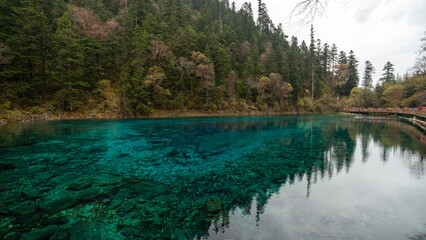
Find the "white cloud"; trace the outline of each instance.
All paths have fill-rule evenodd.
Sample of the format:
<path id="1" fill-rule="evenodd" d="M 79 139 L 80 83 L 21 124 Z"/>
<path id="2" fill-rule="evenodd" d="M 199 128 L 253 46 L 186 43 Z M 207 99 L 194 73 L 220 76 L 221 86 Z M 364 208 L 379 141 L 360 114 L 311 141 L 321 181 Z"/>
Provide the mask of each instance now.
<path id="1" fill-rule="evenodd" d="M 420 39 L 426 29 L 426 1 L 422 0 L 361 0 L 357 1 L 343 0 L 329 0 L 325 15 L 316 18 L 313 22 L 317 38 L 321 39 L 323 43 L 336 44 L 339 51 L 354 51 L 360 63 L 359 68 L 360 78 L 364 69 L 364 62 L 369 59 L 376 68 L 375 81 L 380 78 L 384 64 L 389 61 L 395 65 L 396 72 L 403 74 L 412 67 L 421 44 Z M 275 23 L 283 23 L 284 31 L 287 35 L 298 37 L 300 43 L 303 40 L 309 42 L 310 25 L 297 23 L 300 18 L 294 17 L 290 20 L 290 14 L 298 0 L 279 1 L 275 0 L 264 0 L 270 16 Z M 257 0 L 250 0 L 254 11 L 257 12 Z M 235 0 L 237 6 L 241 6 L 244 0 Z"/>
<path id="2" fill-rule="evenodd" d="M 380 4 L 380 0 L 372 0 L 367 2 L 363 1 L 361 2 L 365 3 L 361 6 L 359 8 L 356 12 L 355 16 L 356 16 L 357 21 L 361 24 L 369 20 L 370 16 L 376 11 L 379 4 Z"/>

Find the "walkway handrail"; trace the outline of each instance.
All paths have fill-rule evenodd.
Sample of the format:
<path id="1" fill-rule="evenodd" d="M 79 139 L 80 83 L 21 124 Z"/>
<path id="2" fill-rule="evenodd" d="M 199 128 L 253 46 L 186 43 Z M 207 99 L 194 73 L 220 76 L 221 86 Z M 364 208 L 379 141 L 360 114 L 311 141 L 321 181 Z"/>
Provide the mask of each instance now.
<path id="1" fill-rule="evenodd" d="M 343 111 L 346 112 L 362 112 L 367 113 L 365 112 L 372 113 L 397 113 L 402 114 L 413 115 L 426 118 L 426 109 L 425 107 L 422 107 L 418 108 L 344 108 Z"/>

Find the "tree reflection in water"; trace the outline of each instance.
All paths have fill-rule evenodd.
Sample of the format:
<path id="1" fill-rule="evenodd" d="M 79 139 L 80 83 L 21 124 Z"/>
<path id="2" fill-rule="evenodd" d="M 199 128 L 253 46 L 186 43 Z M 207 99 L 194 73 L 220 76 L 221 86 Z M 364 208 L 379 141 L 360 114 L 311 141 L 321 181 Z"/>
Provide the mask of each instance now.
<path id="1" fill-rule="evenodd" d="M 242 209 L 242 214 L 249 216 L 252 215 L 251 210 L 255 206 L 255 219 L 258 225 L 271 196 L 279 192 L 283 185 L 287 183 L 291 185 L 297 180 L 301 181 L 305 177 L 307 184 L 307 198 L 309 198 L 310 190 L 318 180 L 326 177 L 330 179 L 342 171 L 349 173 L 353 162 L 357 139 L 361 144 L 362 160 L 364 164 L 369 158 L 370 152 L 369 148 L 371 141 L 382 149 L 381 155 L 383 164 L 388 161 L 390 152 L 400 151 L 401 160 L 407 164 L 413 177 L 420 178 L 424 176 L 424 164 L 425 148 L 424 135 L 413 126 L 391 119 L 363 118 L 356 118 L 337 123 L 332 122 L 326 123 L 312 121 L 308 123 L 299 125 L 299 129 L 309 129 L 302 134 L 296 133 L 285 138 L 268 140 L 256 151 L 244 157 L 253 160 L 245 165 L 238 165 L 248 172 L 253 172 L 257 179 L 246 179 L 249 186 L 251 181 L 261 185 L 261 190 L 252 194 L 248 193 L 245 201 L 236 201 L 228 211 L 234 212 L 236 208 Z M 230 226 L 230 222 L 223 222 L 223 226 Z M 215 223 L 215 230 L 220 225 Z M 248 189 L 244 186 L 238 189 Z M 229 221 L 227 216 L 224 220 Z M 226 231 L 222 228 L 221 232 Z"/>
<path id="2" fill-rule="evenodd" d="M 14 171 L 0 171 L 0 180 L 4 182 L 0 204 L 11 202 L 10 209 L 31 203 L 40 211 L 38 221 L 16 217 L 7 211 L 0 219 L 22 227 L 9 231 L 20 231 L 18 235 L 43 226 L 35 223 L 46 222 L 54 216 L 65 214 L 69 218 L 73 218 L 73 211 L 81 211 L 89 204 L 96 202 L 95 208 L 102 217 L 91 220 L 108 229 L 113 229 L 129 238 L 156 239 L 201 238 L 208 237 L 210 233 L 224 233 L 231 227 L 230 215 L 238 210 L 245 216 L 253 216 L 258 226 L 272 196 L 277 195 L 285 185 L 289 186 L 306 179 L 306 198 L 310 199 L 310 193 L 318 181 L 345 173 L 350 174 L 358 144 L 361 149 L 361 161 L 367 163 L 374 153 L 369 147 L 373 143 L 380 146 L 382 161 L 386 164 L 391 153 L 398 152 L 414 178 L 424 178 L 424 157 L 426 153 L 424 135 L 410 125 L 392 119 L 331 116 L 293 116 L 280 118 L 231 118 L 156 120 L 137 120 L 112 122 L 106 121 L 71 121 L 11 126 L 0 130 L 0 142 L 6 146 L 14 146 L 30 142 L 36 145 L 32 146 L 0 149 L 6 160 L 0 164 L 7 166 L 13 161 L 19 162 Z M 110 178 L 120 178 L 115 188 L 101 187 L 107 194 L 98 196 L 109 200 L 83 198 L 65 211 L 52 213 L 43 209 L 42 205 L 58 192 L 69 193 L 75 179 L 90 179 L 103 174 L 108 177 L 102 180 L 108 182 Z M 33 186 L 46 192 L 33 201 L 23 198 L 17 188 L 22 182 L 24 178 Z M 206 198 L 214 198 L 223 205 L 223 210 L 215 213 L 206 211 Z M 87 219 L 77 218 L 66 223 L 89 224 Z M 74 226 L 61 227 L 72 237 Z M 120 202 L 118 206 L 105 212 L 111 202 Z M 47 180 L 38 180 L 36 176 L 47 174 Z M 11 195 L 17 199 L 7 200 Z M 108 186 L 101 182 L 99 186 Z"/>

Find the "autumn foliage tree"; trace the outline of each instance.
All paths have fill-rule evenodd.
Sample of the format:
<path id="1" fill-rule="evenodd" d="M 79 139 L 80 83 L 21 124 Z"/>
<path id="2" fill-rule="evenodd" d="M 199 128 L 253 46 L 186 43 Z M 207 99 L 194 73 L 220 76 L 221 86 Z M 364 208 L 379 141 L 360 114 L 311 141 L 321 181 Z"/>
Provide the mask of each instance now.
<path id="1" fill-rule="evenodd" d="M 398 83 L 387 88 L 383 93 L 383 99 L 387 104 L 390 107 L 399 107 L 401 106 L 401 102 L 404 95 L 404 87 Z"/>
<path id="2" fill-rule="evenodd" d="M 165 86 L 165 83 L 167 79 L 166 75 L 163 68 L 159 66 L 154 66 L 149 69 L 149 70 L 144 82 L 145 89 L 151 94 L 152 103 L 147 104 L 149 105 L 153 105 L 157 107 L 167 108 L 166 107 L 167 103 L 167 99 L 171 94 L 170 90 Z"/>
<path id="3" fill-rule="evenodd" d="M 258 18 L 254 20 L 253 5 L 247 2 L 239 9 L 228 1 L 213 0 L 205 1 L 186 0 L 106 1 L 91 0 L 55 1 L 3 0 L 0 4 L 0 100 L 0 105 L 27 111 L 34 107 L 39 107 L 48 112 L 75 111 L 89 112 L 101 109 L 123 116 L 136 116 L 149 114 L 156 110 L 237 110 L 310 111 L 339 110 L 338 104 L 344 105 L 353 88 L 359 86 L 358 63 L 354 52 L 337 51 L 337 46 L 315 38 L 313 25 L 310 36 L 305 36 L 308 41 L 299 40 L 295 37 L 287 37 L 284 26 L 273 24 L 264 0 L 257 1 Z M 405 84 L 403 98 L 411 100 L 397 102 L 403 105 L 417 106 L 422 103 L 424 87 L 424 77 L 422 65 L 416 65 L 415 74 L 402 77 Z M 368 93 L 368 98 L 383 105 L 389 104 L 389 88 L 394 82 L 380 84 Z M 104 83 L 108 83 L 108 92 L 120 99 L 113 104 L 105 99 Z M 304 7 L 312 6 L 312 1 L 306 1 Z"/>
<path id="4" fill-rule="evenodd" d="M 104 38 L 105 32 L 104 34 L 103 24 L 95 13 L 89 9 L 84 8 L 75 6 L 72 6 L 71 10 L 73 17 L 73 24 L 72 26 L 74 31 L 77 35 L 81 37 L 83 36 L 87 36 L 91 37 L 100 41 Z"/>

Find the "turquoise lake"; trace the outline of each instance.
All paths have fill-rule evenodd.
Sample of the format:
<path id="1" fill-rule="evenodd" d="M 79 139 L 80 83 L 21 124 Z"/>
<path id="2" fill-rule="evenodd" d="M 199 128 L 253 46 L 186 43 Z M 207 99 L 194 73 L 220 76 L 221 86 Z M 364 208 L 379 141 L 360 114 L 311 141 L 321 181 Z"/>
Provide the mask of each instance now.
<path id="1" fill-rule="evenodd" d="M 395 119 L 374 117 L 331 115 L 301 115 L 303 116 L 166 119 L 90 120 L 48 121 L 0 126 L 0 239 L 272 239 L 402 239 L 417 240 L 426 239 L 426 179 L 425 175 L 426 137 L 414 127 Z"/>

